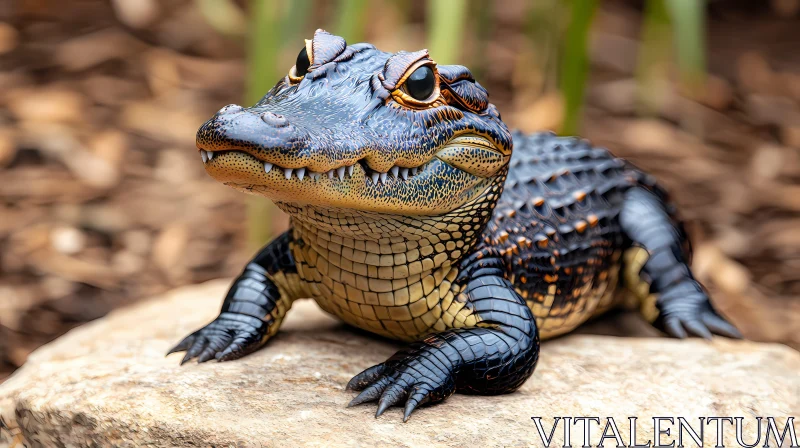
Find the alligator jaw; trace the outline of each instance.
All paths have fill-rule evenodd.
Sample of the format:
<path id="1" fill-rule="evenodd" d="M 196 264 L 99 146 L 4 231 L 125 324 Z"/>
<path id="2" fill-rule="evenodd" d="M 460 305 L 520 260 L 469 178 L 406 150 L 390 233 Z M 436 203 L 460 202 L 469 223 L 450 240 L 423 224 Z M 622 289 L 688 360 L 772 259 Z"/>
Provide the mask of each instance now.
<path id="1" fill-rule="evenodd" d="M 358 165 L 365 174 L 366 183 L 376 184 L 385 184 L 395 181 L 408 181 L 422 172 L 427 164 L 415 167 L 403 167 L 395 165 L 385 172 L 372 170 L 363 158 L 354 163 L 346 164 L 324 171 L 314 171 L 311 167 L 285 168 L 275 163 L 261 161 L 266 175 L 274 170 L 283 173 L 286 180 L 296 179 L 302 181 L 307 178 L 311 180 L 316 181 L 326 178 L 335 181 L 342 181 L 352 178 Z M 218 156 L 232 153 L 250 154 L 242 151 L 233 150 L 211 151 L 200 149 L 201 161 L 208 167 L 214 167 L 214 157 L 220 160 Z"/>
<path id="2" fill-rule="evenodd" d="M 341 167 L 325 172 L 310 171 L 306 168 L 285 168 L 259 160 L 249 154 L 239 151 L 216 151 L 216 155 L 206 161 L 205 170 L 218 181 L 241 191 L 265 196 L 274 201 L 322 206 L 341 209 L 352 209 L 397 214 L 436 215 L 448 212 L 460 206 L 484 189 L 484 185 L 489 179 L 478 177 L 454 167 L 437 158 L 416 170 L 401 171 L 400 168 L 384 173 L 371 172 L 360 163 Z M 444 189 L 437 186 L 452 184 L 458 188 Z"/>

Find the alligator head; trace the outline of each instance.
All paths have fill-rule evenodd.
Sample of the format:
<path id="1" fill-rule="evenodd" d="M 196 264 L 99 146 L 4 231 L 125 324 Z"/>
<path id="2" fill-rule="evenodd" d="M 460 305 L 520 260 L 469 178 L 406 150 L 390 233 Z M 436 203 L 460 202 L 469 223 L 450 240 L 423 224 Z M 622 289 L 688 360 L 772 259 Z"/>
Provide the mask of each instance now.
<path id="1" fill-rule="evenodd" d="M 448 213 L 486 194 L 493 206 L 505 177 L 512 146 L 510 133 L 484 91 L 464 66 L 435 64 L 426 51 L 385 53 L 368 44 L 347 45 L 343 38 L 318 30 L 302 49 L 295 65 L 254 107 L 226 106 L 198 130 L 196 141 L 208 173 L 217 180 L 238 190 L 265 195 L 279 204 L 304 205 L 404 215 L 437 215 Z"/>

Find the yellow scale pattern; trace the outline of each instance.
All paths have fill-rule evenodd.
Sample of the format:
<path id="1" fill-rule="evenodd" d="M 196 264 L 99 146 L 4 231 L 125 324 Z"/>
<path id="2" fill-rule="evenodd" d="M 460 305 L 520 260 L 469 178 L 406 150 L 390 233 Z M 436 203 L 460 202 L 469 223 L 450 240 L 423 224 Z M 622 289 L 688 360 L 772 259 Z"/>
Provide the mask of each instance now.
<path id="1" fill-rule="evenodd" d="M 298 272 L 289 278 L 273 278 L 286 298 L 314 298 L 321 308 L 354 326 L 391 338 L 410 341 L 450 328 L 478 326 L 480 319 L 466 306 L 467 300 L 460 286 L 453 283 L 459 271 L 452 263 L 471 251 L 479 237 L 477 233 L 490 212 L 485 209 L 486 195 L 478 199 L 445 216 L 413 217 L 282 203 L 277 205 L 291 215 L 294 240 L 291 247 Z M 621 299 L 619 284 L 621 253 L 611 255 L 612 263 L 593 280 L 593 269 L 588 266 L 579 286 L 568 292 L 567 300 L 558 300 L 562 293 L 553 282 L 546 293 L 530 297 L 524 289 L 517 289 L 536 317 L 542 339 L 569 332 L 587 320 L 619 304 Z M 631 278 L 645 260 L 639 253 L 635 262 L 631 258 L 636 252 L 625 253 L 625 261 L 631 263 L 624 274 Z M 290 305 L 289 299 L 281 301 L 278 313 L 281 319 Z"/>
<path id="2" fill-rule="evenodd" d="M 451 328 L 476 326 L 478 319 L 465 305 L 467 300 L 459 286 L 453 284 L 458 272 L 453 263 L 474 247 L 479 231 L 491 212 L 486 207 L 484 196 L 447 215 L 432 217 L 408 217 L 349 210 L 336 210 L 282 203 L 278 205 L 292 216 L 294 239 L 291 247 L 305 296 L 314 298 L 321 308 L 350 324 L 384 336 L 402 340 L 417 340 L 429 334 Z"/>
<path id="3" fill-rule="evenodd" d="M 659 312 L 656 306 L 658 295 L 650 292 L 651 285 L 640 276 L 641 271 L 650 256 L 649 252 L 642 247 L 635 246 L 625 251 L 624 257 L 625 269 L 623 274 L 625 284 L 628 290 L 628 294 L 625 303 L 628 308 L 638 308 L 643 317 L 651 323 L 657 319 Z"/>
<path id="4" fill-rule="evenodd" d="M 563 306 L 554 306 L 555 298 L 560 292 L 555 284 L 550 284 L 546 296 L 533 298 L 524 298 L 535 316 L 542 340 L 570 332 L 592 317 L 597 316 L 609 310 L 619 303 L 620 293 L 618 289 L 619 271 L 620 265 L 616 262 L 599 276 L 599 282 L 595 283 L 588 279 L 581 287 L 573 289 L 569 300 L 564 301 Z M 528 295 L 526 290 L 516 289 L 524 297 Z"/>
<path id="5" fill-rule="evenodd" d="M 271 320 L 275 323 L 269 326 L 267 331 L 260 341 L 263 344 L 277 333 L 281 325 L 284 318 L 291 307 L 294 299 L 305 296 L 305 291 L 298 275 L 296 274 L 286 274 L 282 272 L 278 272 L 267 276 L 275 285 L 278 289 L 280 293 L 275 306 L 271 313 L 264 317 L 264 320 Z"/>

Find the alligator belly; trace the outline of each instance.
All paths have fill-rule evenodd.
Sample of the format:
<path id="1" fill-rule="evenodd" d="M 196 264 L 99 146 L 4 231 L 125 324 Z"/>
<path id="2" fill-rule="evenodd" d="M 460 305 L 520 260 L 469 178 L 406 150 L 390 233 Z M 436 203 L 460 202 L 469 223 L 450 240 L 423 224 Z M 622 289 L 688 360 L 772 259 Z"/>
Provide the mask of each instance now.
<path id="1" fill-rule="evenodd" d="M 323 310 L 354 326 L 389 338 L 408 341 L 418 340 L 432 333 L 441 332 L 448 328 L 474 326 L 477 322 L 477 316 L 473 314 L 460 293 L 460 287 L 453 283 L 458 271 L 449 264 L 431 271 L 391 280 L 372 277 L 367 273 L 349 271 L 348 263 L 339 263 L 338 267 L 331 261 L 318 255 L 310 246 L 294 250 L 298 272 L 307 295 L 313 298 Z"/>

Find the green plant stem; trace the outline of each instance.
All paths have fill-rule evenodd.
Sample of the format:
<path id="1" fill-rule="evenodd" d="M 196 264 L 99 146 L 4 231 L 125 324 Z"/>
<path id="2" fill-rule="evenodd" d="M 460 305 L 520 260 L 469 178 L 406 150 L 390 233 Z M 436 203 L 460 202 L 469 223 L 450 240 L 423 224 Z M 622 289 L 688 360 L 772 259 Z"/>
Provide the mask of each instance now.
<path id="1" fill-rule="evenodd" d="M 533 46 L 534 62 L 542 77 L 538 94 L 543 94 L 558 89 L 559 79 L 558 80 L 560 57 L 560 53 L 563 49 L 561 45 L 566 8 L 562 0 L 540 0 L 531 4 L 528 14 L 526 32 Z"/>
<path id="2" fill-rule="evenodd" d="M 652 114 L 660 110 L 665 99 L 666 87 L 669 83 L 669 69 L 672 58 L 673 36 L 671 23 L 665 0 L 649 0 L 646 2 L 642 30 L 641 44 L 637 57 L 636 79 L 637 83 L 637 100 L 640 114 L 647 115 Z"/>
<path id="3" fill-rule="evenodd" d="M 297 48 L 298 53 L 304 44 L 304 39 L 311 39 L 314 30 L 308 30 L 305 25 L 312 13 L 313 0 L 291 0 L 288 9 L 284 23 L 287 25 L 282 27 L 281 44 L 284 48 L 288 46 L 291 49 Z M 294 64 L 294 59 L 290 62 Z"/>
<path id="4" fill-rule="evenodd" d="M 706 5 L 706 0 L 667 0 L 667 5 L 672 18 L 678 65 L 682 83 L 691 93 L 696 94 L 702 89 L 705 81 L 706 63 L 705 17 Z"/>
<path id="5" fill-rule="evenodd" d="M 472 55 L 471 71 L 475 79 L 482 79 L 486 71 L 487 60 L 486 53 L 488 41 L 492 31 L 491 10 L 492 5 L 490 0 L 472 0 L 473 29 L 475 30 L 476 48 L 475 54 Z"/>
<path id="6" fill-rule="evenodd" d="M 280 12 L 283 2 L 279 0 L 251 0 L 251 18 L 248 48 L 248 65 L 245 98 L 246 105 L 251 105 L 257 102 L 271 87 L 273 82 L 281 75 L 277 73 L 275 62 L 278 58 L 281 38 L 280 21 Z M 256 249 L 264 245 L 272 237 L 272 218 L 274 214 L 274 205 L 263 197 L 253 196 L 248 198 L 247 203 L 248 244 L 251 249 Z"/>
<path id="7" fill-rule="evenodd" d="M 432 59 L 441 64 L 455 64 L 459 62 L 460 51 L 463 46 L 463 39 L 467 10 L 467 0 L 427 0 L 427 32 L 429 51 Z"/>
<path id="8" fill-rule="evenodd" d="M 279 75 L 275 67 L 275 62 L 278 57 L 281 38 L 280 16 L 279 11 L 283 2 L 279 0 L 251 0 L 251 18 L 248 51 L 248 65 L 245 98 L 245 102 L 250 105 L 256 102 L 267 92 Z"/>
<path id="9" fill-rule="evenodd" d="M 560 88 L 564 97 L 565 110 L 563 124 L 561 132 L 566 135 L 573 135 L 578 133 L 585 89 L 589 67 L 588 44 L 588 36 L 598 2 L 597 0 L 572 0 L 571 5 L 570 20 L 567 29 L 560 75 Z"/>
<path id="10" fill-rule="evenodd" d="M 348 43 L 357 43 L 364 41 L 364 33 L 366 26 L 367 13 L 369 4 L 367 0 L 341 0 L 339 4 L 336 23 L 333 32 L 338 35 L 344 37 Z"/>

